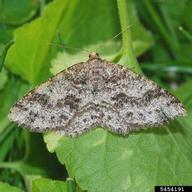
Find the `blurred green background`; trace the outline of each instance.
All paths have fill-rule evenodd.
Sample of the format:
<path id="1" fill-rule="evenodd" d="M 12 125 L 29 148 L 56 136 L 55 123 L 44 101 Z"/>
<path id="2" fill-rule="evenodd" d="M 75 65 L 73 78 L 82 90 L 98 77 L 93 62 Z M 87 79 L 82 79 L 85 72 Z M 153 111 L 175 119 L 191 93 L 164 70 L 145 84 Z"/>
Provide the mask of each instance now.
<path id="1" fill-rule="evenodd" d="M 139 192 L 152 192 L 155 185 L 192 185 L 192 115 L 191 111 L 192 99 L 192 0 L 70 0 L 0 0 L 0 132 L 0 192 L 17 192 L 21 191 L 34 192 L 79 192 L 83 191 L 98 192 L 122 192 L 126 191 Z M 92 51 L 98 49 L 102 57 L 126 66 L 137 72 L 142 73 L 177 96 L 184 104 L 188 112 L 188 117 L 178 119 L 161 129 L 149 129 L 130 134 L 126 137 L 117 136 L 99 128 L 75 139 L 69 138 L 52 133 L 46 135 L 30 133 L 8 120 L 7 116 L 11 106 L 28 91 L 38 85 L 49 77 L 75 63 L 87 60 L 88 54 L 85 50 Z M 113 39 L 120 31 L 124 31 L 117 38 Z"/>

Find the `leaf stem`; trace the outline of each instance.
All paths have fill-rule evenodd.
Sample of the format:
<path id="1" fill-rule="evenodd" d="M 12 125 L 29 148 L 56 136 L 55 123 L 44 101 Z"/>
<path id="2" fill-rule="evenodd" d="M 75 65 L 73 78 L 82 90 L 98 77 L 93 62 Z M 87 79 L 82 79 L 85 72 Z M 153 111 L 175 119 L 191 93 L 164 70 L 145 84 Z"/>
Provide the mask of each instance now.
<path id="1" fill-rule="evenodd" d="M 153 22 L 156 26 L 164 39 L 164 40 L 167 44 L 168 45 L 173 56 L 177 59 L 179 59 L 178 53 L 179 51 L 179 44 L 175 41 L 174 41 L 172 37 L 168 32 L 166 28 L 164 26 L 158 14 L 157 14 L 155 9 L 151 2 L 148 0 L 146 0 L 142 2 L 144 3 L 144 4 L 148 11 L 148 12 L 150 15 Z"/>
<path id="2" fill-rule="evenodd" d="M 121 30 L 126 32 L 122 33 L 122 49 L 123 53 L 122 56 L 125 57 L 128 67 L 135 71 L 135 72 L 140 73 L 141 73 L 141 69 L 134 54 L 133 49 L 132 40 L 131 31 L 131 27 L 127 27 L 130 26 L 131 26 L 131 24 L 129 18 L 129 13 L 128 13 L 126 0 L 117 0 L 117 2 L 119 13 L 120 22 L 121 26 Z M 126 31 L 124 30 L 127 29 Z"/>
<path id="3" fill-rule="evenodd" d="M 21 167 L 22 162 L 21 161 L 18 161 L 14 162 L 0 162 L 0 169 L 11 169 L 16 171 L 24 177 L 23 172 L 22 172 L 20 167 Z"/>
<path id="4" fill-rule="evenodd" d="M 70 178 L 67 178 L 66 185 L 67 183 L 67 191 L 70 192 L 75 192 L 76 190 L 76 184 L 74 180 Z"/>
<path id="5" fill-rule="evenodd" d="M 44 7 L 45 7 L 46 1 L 44 0 L 40 0 L 40 15 L 42 15 Z"/>

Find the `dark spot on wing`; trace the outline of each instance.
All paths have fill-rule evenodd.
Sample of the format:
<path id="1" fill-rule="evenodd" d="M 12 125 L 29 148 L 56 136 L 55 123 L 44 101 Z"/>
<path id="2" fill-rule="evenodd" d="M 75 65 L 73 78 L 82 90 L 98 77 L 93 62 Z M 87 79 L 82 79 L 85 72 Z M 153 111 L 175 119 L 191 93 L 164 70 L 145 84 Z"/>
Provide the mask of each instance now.
<path id="1" fill-rule="evenodd" d="M 23 109 L 24 111 L 28 111 L 28 110 L 25 106 Z"/>
<path id="2" fill-rule="evenodd" d="M 157 113 L 160 113 L 160 109 L 155 109 L 156 114 Z M 152 113 L 152 112 L 151 111 L 151 113 Z"/>
<path id="3" fill-rule="evenodd" d="M 126 70 L 124 70 L 123 66 L 119 65 L 116 66 L 111 66 L 114 68 L 112 68 L 110 77 L 106 79 L 106 83 L 110 82 L 111 83 L 116 83 L 122 79 L 124 79 L 126 76 Z M 118 70 L 119 67 L 120 71 Z M 116 67 L 118 66 L 118 68 Z"/>
<path id="4" fill-rule="evenodd" d="M 47 107 L 49 109 L 53 108 L 53 106 L 50 102 L 49 104 L 48 102 Z"/>
<path id="5" fill-rule="evenodd" d="M 93 115 L 91 115 L 91 118 L 92 120 L 97 118 L 97 116 Z"/>
<path id="6" fill-rule="evenodd" d="M 13 106 L 20 109 L 24 111 L 27 111 L 28 109 L 23 103 L 19 102 L 18 102 Z"/>
<path id="7" fill-rule="evenodd" d="M 108 82 L 117 83 L 121 78 L 118 76 L 111 76 L 109 80 L 108 81 Z"/>
<path id="8" fill-rule="evenodd" d="M 111 100 L 118 100 L 126 98 L 128 96 L 124 93 L 118 93 L 118 94 L 112 97 L 111 96 Z"/>
<path id="9" fill-rule="evenodd" d="M 107 116 L 108 120 L 111 120 L 113 118 L 109 115 Z"/>
<path id="10" fill-rule="evenodd" d="M 139 112 L 138 115 L 139 119 L 144 120 L 146 119 L 146 117 L 143 113 Z"/>
<path id="11" fill-rule="evenodd" d="M 126 117 L 129 118 L 133 116 L 133 112 L 127 112 Z"/>
<path id="12" fill-rule="evenodd" d="M 170 104 L 179 104 L 180 102 L 178 99 L 173 97 L 171 101 L 170 100 Z"/>
<path id="13" fill-rule="evenodd" d="M 54 120 L 55 118 L 55 116 L 51 116 L 51 120 Z"/>
<path id="14" fill-rule="evenodd" d="M 39 114 L 35 112 L 31 111 L 30 110 L 28 118 L 31 123 L 33 123 L 39 116 Z"/>
<path id="15" fill-rule="evenodd" d="M 35 101 L 39 100 L 39 98 L 43 95 L 36 92 L 33 92 L 33 93 L 29 99 L 33 101 Z"/>
<path id="16" fill-rule="evenodd" d="M 35 127 L 35 130 L 38 130 L 36 131 L 40 130 L 40 127 Z"/>
<path id="17" fill-rule="evenodd" d="M 50 97 L 48 95 L 44 94 L 40 97 L 39 102 L 42 106 L 45 106 L 48 102 Z"/>
<path id="18" fill-rule="evenodd" d="M 49 87 L 48 90 L 51 94 L 53 91 L 51 87 Z"/>
<path id="19" fill-rule="evenodd" d="M 161 90 L 163 89 L 158 88 L 154 90 L 148 90 L 144 95 L 142 98 L 142 103 L 144 103 L 144 105 L 149 103 L 154 99 L 159 97 L 163 95 L 165 95 L 164 91 Z"/>
<path id="20" fill-rule="evenodd" d="M 79 103 L 81 100 L 82 99 L 75 97 L 77 96 L 71 95 L 67 95 L 69 96 L 66 96 L 65 100 L 64 105 L 68 105 L 69 106 L 71 111 L 73 110 L 77 110 L 79 107 Z"/>
<path id="21" fill-rule="evenodd" d="M 145 107 L 149 105 L 154 99 L 158 99 L 160 97 L 166 97 L 168 96 L 166 92 L 162 89 L 161 88 L 157 88 L 153 90 L 149 90 L 141 97 L 130 97 L 124 93 L 119 93 L 111 98 L 111 99 L 114 103 L 114 106 L 118 108 L 120 108 L 124 106 L 124 104 L 129 103 L 132 107 L 135 106 Z M 169 102 L 167 102 L 167 106 L 171 105 L 171 103 L 176 103 L 178 102 L 177 99 L 172 98 L 174 99 Z"/>
<path id="22" fill-rule="evenodd" d="M 23 109 L 24 105 L 20 102 L 17 102 L 15 105 L 15 107 Z"/>
<path id="23" fill-rule="evenodd" d="M 123 107 L 125 103 L 128 103 L 132 105 L 132 106 L 137 105 L 138 105 L 138 98 L 134 97 L 130 97 L 124 93 L 118 93 L 118 94 L 112 97 L 111 100 L 116 102 L 114 104 L 115 107 L 119 108 Z"/>
<path id="24" fill-rule="evenodd" d="M 64 98 L 58 100 L 56 106 L 56 107 L 61 108 L 66 107 L 64 106 L 69 106 L 71 111 L 76 110 L 79 108 L 79 103 L 81 100 L 82 99 L 75 97 L 77 96 L 71 95 L 69 95 Z"/>
<path id="25" fill-rule="evenodd" d="M 65 114 L 61 114 L 59 117 L 65 121 L 69 119 L 68 118 Z"/>
<path id="26" fill-rule="evenodd" d="M 32 124 L 35 120 L 34 118 L 30 118 L 29 116 L 29 120 Z"/>
<path id="27" fill-rule="evenodd" d="M 46 94 L 42 94 L 34 92 L 31 96 L 31 97 L 28 98 L 28 100 L 34 102 L 34 101 L 39 103 L 39 104 L 43 106 L 47 105 L 48 102 L 50 97 Z"/>
<path id="28" fill-rule="evenodd" d="M 83 76 L 78 76 L 73 79 L 73 83 L 76 85 L 85 85 L 87 83 L 87 79 Z"/>
<path id="29" fill-rule="evenodd" d="M 83 122 L 86 123 L 87 121 L 87 119 L 83 119 Z"/>
<path id="30" fill-rule="evenodd" d="M 30 117 L 35 119 L 35 118 L 39 117 L 38 113 L 36 113 L 32 111 L 30 111 L 29 114 Z"/>
<path id="31" fill-rule="evenodd" d="M 57 102 L 56 107 L 61 108 L 63 108 L 65 100 L 66 99 L 61 98 L 63 99 L 58 99 Z"/>

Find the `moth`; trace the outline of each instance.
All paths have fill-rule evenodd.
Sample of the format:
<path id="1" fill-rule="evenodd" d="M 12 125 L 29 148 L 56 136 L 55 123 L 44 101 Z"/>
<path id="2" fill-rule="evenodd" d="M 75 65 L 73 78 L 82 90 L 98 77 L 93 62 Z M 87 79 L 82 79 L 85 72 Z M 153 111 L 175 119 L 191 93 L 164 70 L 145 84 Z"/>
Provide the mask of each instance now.
<path id="1" fill-rule="evenodd" d="M 74 137 L 95 128 L 95 127 L 100 126 L 114 133 L 125 135 L 132 131 L 139 130 L 146 127 L 155 127 L 164 124 L 177 117 L 186 115 L 186 111 L 180 101 L 166 90 L 158 86 L 155 82 L 148 80 L 145 76 L 137 74 L 130 70 L 118 64 L 111 63 L 108 61 L 101 59 L 98 53 L 93 52 L 89 54 L 89 59 L 85 62 L 78 63 L 64 70 L 51 78 L 47 81 L 28 93 L 11 108 L 9 115 L 10 120 L 34 132 L 58 131 L 62 134 Z"/>

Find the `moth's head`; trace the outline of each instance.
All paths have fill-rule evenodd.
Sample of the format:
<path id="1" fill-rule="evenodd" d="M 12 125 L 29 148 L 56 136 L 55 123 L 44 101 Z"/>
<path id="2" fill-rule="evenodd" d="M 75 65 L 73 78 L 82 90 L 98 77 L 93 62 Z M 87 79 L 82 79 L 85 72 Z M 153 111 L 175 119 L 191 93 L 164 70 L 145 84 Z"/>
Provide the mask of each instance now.
<path id="1" fill-rule="evenodd" d="M 89 54 L 89 58 L 90 60 L 95 59 L 99 59 L 100 57 L 98 53 L 96 52 L 92 52 Z"/>

